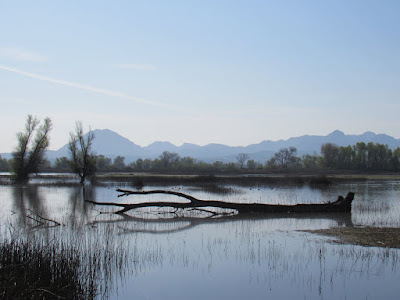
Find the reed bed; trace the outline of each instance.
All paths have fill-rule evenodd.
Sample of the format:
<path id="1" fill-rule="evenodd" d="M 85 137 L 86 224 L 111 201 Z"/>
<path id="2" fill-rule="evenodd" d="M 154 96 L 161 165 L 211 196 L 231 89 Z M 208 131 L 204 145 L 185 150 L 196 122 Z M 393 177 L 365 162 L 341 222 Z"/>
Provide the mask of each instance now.
<path id="1" fill-rule="evenodd" d="M 28 234 L 18 231 L 8 223 L 8 234 L 3 228 L 0 240 L 0 299 L 88 299 L 107 298 L 111 289 L 113 278 L 112 274 L 116 271 L 122 275 L 128 262 L 128 256 L 125 250 L 112 240 L 112 234 L 106 232 L 101 242 L 92 238 L 85 234 L 71 234 L 68 238 L 60 237 L 60 231 L 54 231 L 50 234 L 41 234 L 37 231 Z"/>

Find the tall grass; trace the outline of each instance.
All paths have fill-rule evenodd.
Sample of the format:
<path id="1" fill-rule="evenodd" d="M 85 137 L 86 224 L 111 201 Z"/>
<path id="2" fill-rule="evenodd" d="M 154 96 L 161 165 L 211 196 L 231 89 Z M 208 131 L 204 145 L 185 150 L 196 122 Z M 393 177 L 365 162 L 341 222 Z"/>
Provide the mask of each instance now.
<path id="1" fill-rule="evenodd" d="M 104 239 L 100 242 L 92 239 L 77 235 L 73 238 L 61 238 L 55 234 L 48 236 L 41 235 L 37 232 L 31 232 L 28 236 L 9 225 L 9 234 L 3 234 L 0 240 L 0 299 L 84 299 L 107 298 L 113 279 L 112 273 L 118 269 L 120 274 L 128 261 L 126 251 L 121 248 L 117 250 L 117 245 L 111 239 L 112 234 L 106 234 Z"/>

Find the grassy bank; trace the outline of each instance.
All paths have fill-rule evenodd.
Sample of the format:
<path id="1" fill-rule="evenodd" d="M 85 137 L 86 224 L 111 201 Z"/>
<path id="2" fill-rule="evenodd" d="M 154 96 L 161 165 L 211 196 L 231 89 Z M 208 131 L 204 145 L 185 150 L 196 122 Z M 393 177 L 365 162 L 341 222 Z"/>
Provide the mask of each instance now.
<path id="1" fill-rule="evenodd" d="M 400 248 L 400 228 L 386 228 L 364 227 L 342 227 L 338 228 L 324 229 L 308 231 L 316 234 L 338 238 L 336 242 L 346 244 L 353 244 L 357 245 L 379 247 L 396 248 Z"/>

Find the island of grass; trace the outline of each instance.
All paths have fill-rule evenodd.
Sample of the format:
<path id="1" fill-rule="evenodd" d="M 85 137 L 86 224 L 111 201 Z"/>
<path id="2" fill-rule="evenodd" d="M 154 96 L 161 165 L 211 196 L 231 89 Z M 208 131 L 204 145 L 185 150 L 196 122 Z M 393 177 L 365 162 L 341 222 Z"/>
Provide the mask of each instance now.
<path id="1" fill-rule="evenodd" d="M 326 236 L 335 237 L 339 239 L 334 241 L 337 243 L 349 244 L 374 247 L 396 248 L 400 249 L 400 228 L 378 227 L 338 227 L 336 228 L 325 229 L 311 230 L 306 230 L 309 232 Z"/>

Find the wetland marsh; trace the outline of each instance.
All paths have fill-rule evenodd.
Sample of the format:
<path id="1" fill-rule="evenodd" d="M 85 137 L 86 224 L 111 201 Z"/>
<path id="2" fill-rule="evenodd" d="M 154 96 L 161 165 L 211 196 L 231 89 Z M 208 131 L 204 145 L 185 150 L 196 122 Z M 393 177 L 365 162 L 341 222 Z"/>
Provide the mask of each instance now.
<path id="1" fill-rule="evenodd" d="M 166 185 L 144 181 L 143 189 L 166 189 L 188 193 L 200 199 L 250 203 L 290 204 L 305 203 L 324 203 L 336 200 L 338 195 L 346 195 L 350 190 L 356 194 L 351 214 L 297 214 L 241 215 L 199 218 L 195 216 L 187 217 L 156 210 L 144 210 L 125 216 L 108 213 L 114 210 L 89 204 L 85 200 L 104 202 L 168 201 L 168 195 L 133 196 L 118 198 L 116 188 L 137 188 L 137 178 L 129 177 L 118 180 L 106 179 L 99 185 L 82 187 L 62 178 L 63 183 L 51 176 L 33 179 L 29 185 L 17 186 L 5 183 L 0 186 L 1 224 L 2 242 L 5 246 L 10 241 L 41 246 L 51 251 L 43 256 L 50 257 L 49 264 L 56 270 L 63 253 L 71 253 L 64 258 L 72 263 L 71 274 L 82 274 L 72 283 L 66 282 L 71 276 L 63 275 L 65 286 L 76 284 L 83 298 L 126 299 L 247 299 L 283 298 L 314 299 L 397 299 L 400 292 L 398 284 L 400 277 L 400 250 L 385 244 L 368 247 L 349 241 L 342 243 L 336 237 L 313 233 L 309 231 L 334 230 L 339 231 L 363 228 L 392 228 L 391 236 L 398 237 L 397 229 L 400 225 L 400 180 L 393 178 L 332 181 L 330 184 L 313 185 L 308 181 L 286 181 L 265 183 L 249 180 L 244 184 L 217 182 L 210 186 L 206 181 Z M 26 292 L 50 299 L 52 294 L 64 297 L 61 293 L 45 285 L 27 288 Z M 62 225 L 58 226 L 46 220 L 54 220 Z M 2 261 L 2 277 L 6 267 Z M 35 215 L 44 219 L 34 220 Z"/>

